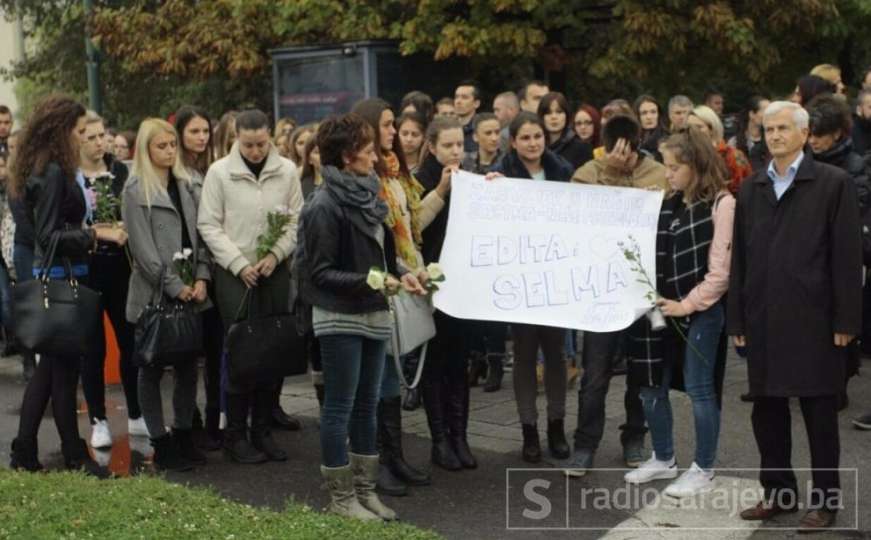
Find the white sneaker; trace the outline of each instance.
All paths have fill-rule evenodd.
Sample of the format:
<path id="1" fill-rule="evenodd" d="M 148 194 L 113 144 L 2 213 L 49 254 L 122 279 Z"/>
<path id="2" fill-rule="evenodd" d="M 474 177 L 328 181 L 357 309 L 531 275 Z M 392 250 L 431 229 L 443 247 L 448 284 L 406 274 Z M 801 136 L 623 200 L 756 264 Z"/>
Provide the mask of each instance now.
<path id="1" fill-rule="evenodd" d="M 134 419 L 128 419 L 128 435 L 135 437 L 148 437 L 149 435 L 148 429 L 143 417 L 139 416 L 141 417 Z"/>
<path id="2" fill-rule="evenodd" d="M 92 428 L 92 432 L 90 440 L 90 444 L 92 448 L 107 448 L 112 446 L 112 439 L 107 420 L 103 419 L 104 420 L 96 420 Z"/>
<path id="3" fill-rule="evenodd" d="M 702 469 L 694 462 L 691 467 L 682 473 L 680 477 L 675 481 L 668 485 L 664 491 L 665 495 L 675 498 L 691 497 L 701 493 L 707 492 L 713 489 L 714 481 L 714 475 L 713 471 L 707 472 Z"/>
<path id="4" fill-rule="evenodd" d="M 678 473 L 676 465 L 676 461 L 674 457 L 669 461 L 663 461 L 657 460 L 654 454 L 650 459 L 643 463 L 636 469 L 629 472 L 624 475 L 624 479 L 627 483 L 634 484 L 641 484 L 660 479 L 672 479 L 677 477 Z"/>

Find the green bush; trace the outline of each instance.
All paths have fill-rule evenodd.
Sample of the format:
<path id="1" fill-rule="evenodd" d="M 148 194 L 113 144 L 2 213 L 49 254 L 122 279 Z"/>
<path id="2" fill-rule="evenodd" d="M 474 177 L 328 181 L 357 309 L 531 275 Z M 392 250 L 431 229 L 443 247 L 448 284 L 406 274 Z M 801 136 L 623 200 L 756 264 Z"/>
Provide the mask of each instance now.
<path id="1" fill-rule="evenodd" d="M 318 512 L 307 506 L 289 502 L 283 513 L 228 501 L 208 489 L 188 487 L 166 481 L 158 477 L 138 477 L 101 481 L 76 473 L 33 474 L 3 470 L 0 474 L 0 538 L 29 539 L 33 538 L 188 539 L 284 539 L 288 538 L 399 539 L 407 540 L 440 538 L 437 534 L 404 524 L 364 523 Z"/>

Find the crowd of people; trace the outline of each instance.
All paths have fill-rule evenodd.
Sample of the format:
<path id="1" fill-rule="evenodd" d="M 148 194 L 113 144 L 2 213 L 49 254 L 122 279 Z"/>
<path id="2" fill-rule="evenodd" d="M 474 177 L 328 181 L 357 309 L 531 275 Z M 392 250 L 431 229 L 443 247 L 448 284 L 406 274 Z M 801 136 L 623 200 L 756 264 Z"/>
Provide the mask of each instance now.
<path id="1" fill-rule="evenodd" d="M 99 293 L 117 339 L 130 437 L 150 437 L 155 468 L 179 472 L 208 464 L 207 452 L 221 450 L 240 465 L 289 459 L 272 434 L 273 429 L 301 430 L 301 422 L 280 408 L 283 373 L 274 360 L 242 358 L 225 347 L 226 332 L 243 317 L 296 313 L 310 375 L 320 404 L 321 472 L 331 495 L 330 512 L 365 520 L 394 520 L 397 516 L 379 497 L 430 484 L 430 474 L 407 463 L 402 444 L 402 411 L 424 406 L 431 434 L 431 464 L 453 472 L 478 467 L 467 437 L 471 389 L 485 376 L 484 391 L 500 391 L 506 362 L 512 362 L 512 379 L 523 440 L 520 457 L 531 465 L 542 461 L 537 394 L 545 389 L 547 450 L 573 477 L 593 473 L 595 454 L 605 432 L 605 398 L 613 375 L 626 372 L 625 421 L 619 428 L 629 484 L 672 478 L 664 493 L 686 498 L 713 488 L 729 335 L 747 361 L 753 430 L 760 453 L 765 500 L 741 513 L 742 519 L 766 519 L 796 509 L 797 487 L 790 460 L 789 398 L 799 398 L 810 442 L 816 505 L 801 520 L 802 529 L 832 527 L 838 507 L 838 411 L 848 407 L 847 382 L 858 370 L 870 287 L 863 288 L 863 264 L 871 264 L 868 169 L 871 149 L 871 70 L 851 108 L 838 68 L 823 64 L 799 79 L 789 96 L 751 96 L 739 114 L 725 117 L 723 93 L 709 91 L 698 106 L 687 95 L 673 95 L 664 108 L 650 95 L 575 106 L 541 80 L 496 95 L 488 112 L 475 81 L 460 82 L 453 97 L 436 100 L 421 91 L 410 92 L 397 107 L 377 98 L 361 100 L 349 111 L 305 126 L 283 117 L 273 126 L 260 110 L 228 111 L 216 120 L 196 106 L 183 106 L 168 119 L 146 118 L 135 132 L 113 132 L 102 118 L 67 96 L 42 99 L 21 130 L 14 130 L 11 111 L 0 105 L 1 240 L 0 317 L 7 349 L 15 347 L 10 286 L 40 276 L 77 279 Z M 434 311 L 435 337 L 421 350 L 394 359 L 389 344 L 395 328 L 386 292 L 425 297 L 430 285 L 429 263 L 438 262 L 445 241 L 453 173 L 462 168 L 496 182 L 502 177 L 665 191 L 656 240 L 657 311 L 674 324 L 662 325 L 649 315 L 621 332 L 578 332 L 549 326 L 465 320 Z M 87 449 L 111 447 L 103 374 L 106 341 L 100 333 L 82 358 L 20 350 L 26 385 L 11 467 L 40 471 L 36 434 L 50 398 L 66 467 L 106 477 Z M 155 298 L 192 310 L 202 325 L 201 358 L 169 356 L 147 365 L 137 360 L 136 328 Z M 696 443 L 693 463 L 678 475 L 669 389 L 685 390 L 692 404 Z M 578 420 L 571 445 L 564 432 L 567 388 L 580 369 Z M 75 400 L 80 379 L 92 430 L 88 443 L 79 436 Z M 165 421 L 160 379 L 170 367 L 174 378 L 171 430 Z M 370 286 L 371 268 L 386 272 L 384 292 Z M 854 419 L 857 429 L 871 429 L 871 413 Z M 46 268 L 49 249 L 68 263 Z M 205 397 L 196 399 L 201 363 Z M 654 452 L 644 451 L 648 430 Z"/>

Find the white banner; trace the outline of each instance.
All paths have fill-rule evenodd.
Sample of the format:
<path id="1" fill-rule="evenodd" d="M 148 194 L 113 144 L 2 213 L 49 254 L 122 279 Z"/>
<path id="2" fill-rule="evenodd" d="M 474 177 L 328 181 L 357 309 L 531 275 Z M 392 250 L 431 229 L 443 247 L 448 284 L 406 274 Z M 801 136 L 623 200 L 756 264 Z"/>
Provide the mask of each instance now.
<path id="1" fill-rule="evenodd" d="M 624 251 L 637 246 L 642 267 L 655 285 L 655 236 L 663 194 L 659 191 L 504 178 L 487 181 L 481 176 L 461 171 L 453 175 L 449 222 L 440 261 L 447 279 L 433 298 L 435 306 L 447 314 L 461 318 L 524 323 L 603 332 L 624 329 L 650 309 L 649 286 L 642 283 L 643 276 Z"/>

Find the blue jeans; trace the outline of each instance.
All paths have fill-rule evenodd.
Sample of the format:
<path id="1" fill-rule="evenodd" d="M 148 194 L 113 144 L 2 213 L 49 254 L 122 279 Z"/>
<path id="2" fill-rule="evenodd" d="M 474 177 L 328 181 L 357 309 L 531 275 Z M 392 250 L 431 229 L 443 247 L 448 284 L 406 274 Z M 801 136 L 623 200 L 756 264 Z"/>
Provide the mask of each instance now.
<path id="1" fill-rule="evenodd" d="M 706 311 L 692 315 L 687 336 L 692 346 L 687 343 L 683 371 L 686 391 L 692 402 L 696 439 L 695 463 L 701 468 L 707 470 L 713 467 L 716 455 L 720 423 L 720 411 L 717 405 L 714 384 L 714 378 L 717 349 L 724 324 L 724 310 L 721 304 L 717 304 Z M 656 459 L 666 461 L 674 457 L 672 411 L 669 399 L 669 390 L 675 363 L 670 359 L 665 359 L 661 385 L 657 387 L 642 387 L 641 397 L 650 432 Z"/>
<path id="2" fill-rule="evenodd" d="M 325 391 L 325 398 L 321 416 L 320 436 L 323 466 L 338 467 L 349 464 L 347 442 L 350 438 L 350 448 L 353 453 L 363 455 L 376 455 L 376 412 L 386 353 L 386 340 L 374 340 L 354 335 L 331 335 L 320 337 Z"/>
<path id="3" fill-rule="evenodd" d="M 380 399 L 389 399 L 401 396 L 401 388 L 399 376 L 393 357 L 388 355 L 386 359 L 380 386 Z"/>

